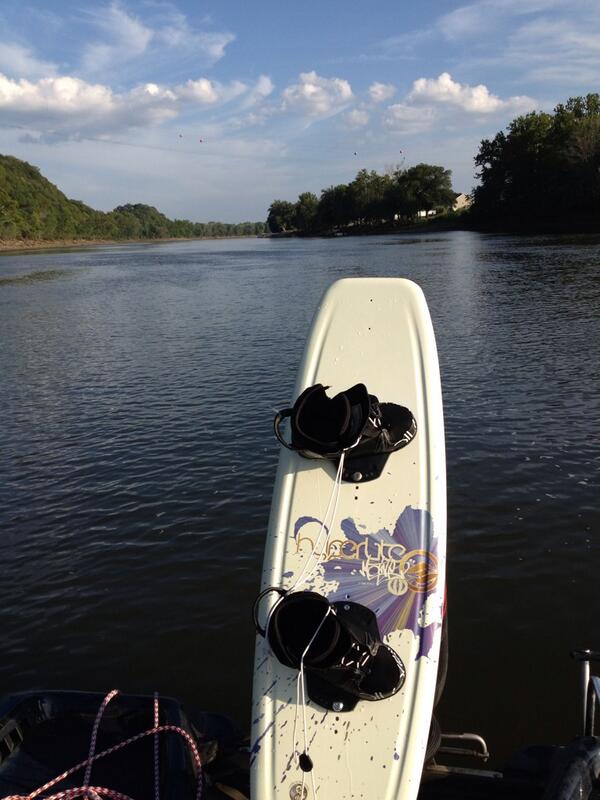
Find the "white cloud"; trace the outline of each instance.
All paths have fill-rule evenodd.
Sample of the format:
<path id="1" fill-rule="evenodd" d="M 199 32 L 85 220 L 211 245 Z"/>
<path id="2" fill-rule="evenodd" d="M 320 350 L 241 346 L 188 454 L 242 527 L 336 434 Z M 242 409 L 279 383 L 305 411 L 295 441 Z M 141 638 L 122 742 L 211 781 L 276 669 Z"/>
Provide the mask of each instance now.
<path id="1" fill-rule="evenodd" d="M 274 103 L 265 103 L 266 99 L 271 95 L 275 88 L 273 83 L 269 77 L 265 75 L 260 75 L 253 87 L 249 88 L 241 104 L 241 109 L 248 113 L 240 115 L 236 115 L 229 118 L 229 124 L 232 129 L 264 125 L 278 110 Z"/>
<path id="2" fill-rule="evenodd" d="M 209 80 L 205 78 L 200 78 L 196 80 L 189 80 L 184 84 L 179 87 L 179 95 L 187 99 L 195 101 L 202 104 L 211 104 L 216 102 L 218 98 L 218 94 L 215 85 Z"/>
<path id="3" fill-rule="evenodd" d="M 156 58 L 157 54 L 165 50 L 176 50 L 178 57 L 193 56 L 196 63 L 213 64 L 223 58 L 226 48 L 235 38 L 234 34 L 227 32 L 194 30 L 190 25 L 186 17 L 171 5 L 156 4 L 159 10 L 153 17 L 143 20 L 132 14 L 117 0 L 113 0 L 110 5 L 86 13 L 86 18 L 100 34 L 99 40 L 87 44 L 83 51 L 82 68 L 88 73 L 99 72 L 146 55 Z"/>
<path id="4" fill-rule="evenodd" d="M 280 112 L 280 108 L 271 103 L 254 107 L 246 113 L 242 115 L 236 115 L 229 117 L 227 123 L 230 129 L 238 129 L 256 126 L 263 126 L 277 114 Z M 245 102 L 241 104 L 243 108 L 249 108 Z"/>
<path id="5" fill-rule="evenodd" d="M 229 44 L 235 40 L 235 35 L 227 32 L 222 33 L 199 33 L 194 35 L 191 40 L 206 57 L 209 63 L 215 63 L 224 57 L 226 48 Z"/>
<path id="6" fill-rule="evenodd" d="M 567 7 L 567 3 L 573 4 L 574 0 L 484 0 L 480 2 L 461 6 L 443 15 L 436 20 L 435 26 L 436 30 L 449 40 L 461 40 L 474 37 L 489 31 L 491 26 L 495 27 L 504 20 L 511 17 L 520 17 L 537 14 L 560 6 Z"/>
<path id="7" fill-rule="evenodd" d="M 275 86 L 269 76 L 264 75 L 260 75 L 254 87 L 251 89 L 245 102 L 245 106 L 258 105 L 268 97 L 274 90 Z"/>
<path id="8" fill-rule="evenodd" d="M 373 82 L 369 88 L 368 92 L 372 101 L 377 103 L 385 101 L 391 98 L 396 92 L 396 87 L 391 84 L 387 84 L 379 82 Z"/>
<path id="9" fill-rule="evenodd" d="M 593 89 L 597 84 L 600 71 L 600 3 L 596 0 L 480 0 L 461 5 L 433 20 L 429 27 L 402 33 L 388 38 L 380 44 L 379 57 L 398 58 L 402 56 L 413 59 L 424 45 L 429 46 L 460 47 L 458 64 L 464 72 L 485 69 L 502 70 L 504 75 L 516 76 L 520 82 L 546 83 L 554 86 L 572 86 L 579 93 L 584 89 Z"/>
<path id="10" fill-rule="evenodd" d="M 229 32 L 216 32 L 194 31 L 183 14 L 174 10 L 170 16 L 160 21 L 154 30 L 155 40 L 169 47 L 178 49 L 180 51 L 193 51 L 196 56 L 200 55 L 210 63 L 215 63 L 224 57 L 226 48 L 229 44 L 235 40 L 235 35 Z"/>
<path id="11" fill-rule="evenodd" d="M 85 135 L 97 135 L 134 128 L 157 126 L 177 116 L 182 112 L 198 106 L 211 106 L 224 103 L 251 91 L 248 86 L 238 81 L 222 84 L 203 78 L 172 87 L 161 86 L 155 83 L 145 83 L 125 92 L 115 92 L 108 86 L 98 83 L 89 83 L 75 77 L 68 76 L 44 78 L 34 82 L 25 79 L 13 80 L 0 73 L 0 125 L 17 125 L 43 131 L 44 135 L 62 138 L 74 138 Z M 267 89 L 263 82 L 262 89 Z"/>
<path id="12" fill-rule="evenodd" d="M 90 44 L 85 48 L 83 58 L 83 66 L 86 71 L 94 72 L 113 66 L 117 63 L 135 58 L 144 53 L 152 40 L 154 32 L 139 19 L 127 13 L 117 2 L 113 2 L 110 6 L 101 8 L 94 12 L 89 12 L 95 26 L 108 37 L 109 42 L 95 42 Z"/>
<path id="13" fill-rule="evenodd" d="M 409 134 L 422 132 L 431 129 L 437 117 L 435 110 L 433 108 L 424 106 L 420 107 L 412 106 L 405 103 L 398 103 L 388 107 L 383 118 L 383 123 L 386 128 L 400 133 Z"/>
<path id="14" fill-rule="evenodd" d="M 519 96 L 503 99 L 491 93 L 484 84 L 472 86 L 455 81 L 448 72 L 444 72 L 436 78 L 428 78 L 422 77 L 415 80 L 411 90 L 401 102 L 388 106 L 382 118 L 383 126 L 389 130 L 407 134 L 420 133 L 442 125 L 447 130 L 460 126 L 465 114 L 477 115 L 481 120 L 493 114 L 527 111 L 535 107 L 535 101 L 529 97 Z"/>
<path id="15" fill-rule="evenodd" d="M 97 133 L 140 125 L 156 125 L 176 115 L 176 96 L 172 91 L 153 84 L 147 84 L 122 94 L 116 94 L 109 88 L 100 84 L 91 84 L 74 77 L 45 78 L 33 83 L 23 78 L 16 82 L 0 74 L 0 108 L 3 123 L 41 125 L 56 132 L 60 131 L 76 136 L 82 133 Z"/>
<path id="16" fill-rule="evenodd" d="M 53 75 L 56 73 L 56 65 L 50 62 L 38 59 L 29 48 L 13 42 L 0 42 L 0 71 L 15 77 L 36 78 Z"/>
<path id="17" fill-rule="evenodd" d="M 176 86 L 174 91 L 177 98 L 202 105 L 207 105 L 214 104 L 218 102 L 227 102 L 247 92 L 249 86 L 239 81 L 233 81 L 227 85 L 204 78 L 200 78 L 196 80 L 189 80 L 184 84 Z"/>
<path id="18" fill-rule="evenodd" d="M 352 90 L 349 82 L 339 78 L 327 78 L 319 76 L 315 71 L 300 73 L 299 82 L 286 88 L 282 95 L 284 110 L 298 111 L 313 117 L 326 116 L 345 108 L 353 98 Z"/>
<path id="19" fill-rule="evenodd" d="M 505 110 L 524 110 L 535 106 L 535 101 L 525 96 L 516 96 L 503 100 L 491 93 L 487 87 L 482 84 L 471 86 L 454 81 L 449 73 L 445 72 L 434 79 L 420 78 L 414 81 L 412 90 L 407 97 L 408 102 L 456 106 L 469 113 L 487 114 Z"/>
<path id="20" fill-rule="evenodd" d="M 528 22 L 511 35 L 506 51 L 506 58 L 513 64 L 524 71 L 524 78 L 528 80 L 581 86 L 586 84 L 597 85 L 600 68 L 600 39 L 596 33 L 600 24 L 600 6 L 597 7 L 587 15 L 582 15 L 575 18 L 569 15 L 561 18 L 542 18 Z"/>
<path id="21" fill-rule="evenodd" d="M 437 30 L 447 39 L 455 39 L 475 35 L 481 31 L 483 25 L 484 15 L 481 8 L 475 5 L 470 5 L 457 8 L 438 19 L 436 26 Z"/>
<path id="22" fill-rule="evenodd" d="M 25 112 L 47 109 L 50 113 L 57 111 L 68 114 L 74 110 L 81 111 L 105 108 L 110 102 L 112 92 L 105 86 L 88 84 L 78 78 L 66 77 L 42 79 L 35 83 L 22 79 L 15 81 L 1 75 L 0 80 L 0 106 L 5 110 L 21 110 Z"/>
<path id="23" fill-rule="evenodd" d="M 347 127 L 354 129 L 360 128 L 366 126 L 368 123 L 370 118 L 368 112 L 362 109 L 354 109 L 347 113 L 344 117 Z"/>

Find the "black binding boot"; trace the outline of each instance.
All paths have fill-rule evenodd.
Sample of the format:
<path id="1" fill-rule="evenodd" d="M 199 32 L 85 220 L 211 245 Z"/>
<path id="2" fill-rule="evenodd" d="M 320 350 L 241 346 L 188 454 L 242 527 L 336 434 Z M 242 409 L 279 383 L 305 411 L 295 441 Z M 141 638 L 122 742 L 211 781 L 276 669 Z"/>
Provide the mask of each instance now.
<path id="1" fill-rule="evenodd" d="M 330 603 L 324 596 L 308 591 L 291 593 L 272 587 L 259 594 L 254 607 L 254 620 L 258 633 L 267 638 L 273 652 L 281 663 L 294 669 L 300 669 L 303 653 L 307 692 L 310 698 L 320 706 L 340 712 L 352 710 L 360 699 L 372 701 L 387 698 L 399 691 L 405 681 L 405 668 L 397 654 L 387 645 L 382 643 L 375 614 L 362 604 L 345 601 Z M 272 610 L 265 630 L 257 623 L 258 604 L 264 596 L 276 590 L 281 596 Z"/>
<path id="2" fill-rule="evenodd" d="M 400 449 L 408 444 L 416 434 L 417 427 L 412 413 L 405 407 L 391 403 L 379 403 L 378 398 L 368 394 L 365 384 L 358 384 L 330 398 L 326 394 L 327 387 L 317 384 L 306 389 L 298 398 L 292 408 L 284 409 L 277 414 L 274 421 L 275 434 L 280 443 L 308 458 L 327 458 L 337 462 L 342 452 L 346 450 L 342 479 L 351 482 L 365 482 L 379 477 L 390 453 Z M 281 422 L 288 416 L 291 424 L 291 444 L 286 441 L 281 432 Z"/>

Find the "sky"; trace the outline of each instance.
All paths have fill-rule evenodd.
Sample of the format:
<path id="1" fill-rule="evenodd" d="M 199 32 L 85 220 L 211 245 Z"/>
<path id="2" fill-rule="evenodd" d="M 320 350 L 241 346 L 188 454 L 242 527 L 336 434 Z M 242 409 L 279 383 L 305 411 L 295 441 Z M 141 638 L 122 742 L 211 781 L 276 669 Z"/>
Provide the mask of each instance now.
<path id="1" fill-rule="evenodd" d="M 300 193 L 351 181 L 361 167 L 381 172 L 425 162 L 451 168 L 454 190 L 469 192 L 476 181 L 473 160 L 481 140 L 504 128 L 515 116 L 534 110 L 549 110 L 569 97 L 600 90 L 600 0 L 480 0 L 464 3 L 451 1 L 357 0 L 222 0 L 218 2 L 143 0 L 2 0 L 0 7 L 0 152 L 29 161 L 69 196 L 104 211 L 128 202 L 148 202 L 171 217 L 232 222 L 263 220 L 273 199 L 295 200 Z"/>

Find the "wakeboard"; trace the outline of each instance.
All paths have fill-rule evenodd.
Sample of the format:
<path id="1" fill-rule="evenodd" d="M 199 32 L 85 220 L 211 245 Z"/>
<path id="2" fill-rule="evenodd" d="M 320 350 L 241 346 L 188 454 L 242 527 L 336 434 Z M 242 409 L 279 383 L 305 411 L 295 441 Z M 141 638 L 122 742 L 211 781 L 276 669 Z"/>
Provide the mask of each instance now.
<path id="1" fill-rule="evenodd" d="M 350 711 L 338 703 L 325 707 L 308 697 L 302 704 L 298 671 L 280 663 L 265 637 L 256 637 L 251 742 L 251 795 L 254 800 L 410 800 L 417 796 L 428 740 L 435 694 L 444 610 L 446 541 L 446 483 L 442 393 L 434 333 L 423 291 L 410 280 L 387 278 L 355 278 L 336 281 L 325 294 L 314 318 L 297 379 L 294 400 L 308 387 L 322 383 L 331 395 L 361 382 L 382 402 L 399 404 L 412 410 L 418 431 L 407 446 L 391 454 L 377 479 L 341 482 L 333 520 L 330 506 L 325 543 L 321 535 L 337 476 L 334 462 L 309 458 L 282 447 L 274 489 L 261 586 L 289 590 L 309 564 L 309 582 L 300 589 L 316 592 L 334 603 L 360 603 L 374 612 L 383 642 L 398 656 L 406 673 L 400 690 L 383 700 L 359 700 Z M 259 612 L 264 621 L 279 598 L 276 592 L 266 597 Z M 308 766 L 300 758 L 304 750 L 309 755 Z"/>

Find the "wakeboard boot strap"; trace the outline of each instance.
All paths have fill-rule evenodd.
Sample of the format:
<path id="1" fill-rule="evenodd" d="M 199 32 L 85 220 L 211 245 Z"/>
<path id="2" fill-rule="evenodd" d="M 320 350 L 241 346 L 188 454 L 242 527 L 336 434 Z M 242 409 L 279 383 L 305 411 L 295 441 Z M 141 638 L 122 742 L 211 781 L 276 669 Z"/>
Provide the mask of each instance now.
<path id="1" fill-rule="evenodd" d="M 324 596 L 308 591 L 284 593 L 271 609 L 265 629 L 257 624 L 257 604 L 268 591 L 264 591 L 256 600 L 254 617 L 258 632 L 266 637 L 274 654 L 281 663 L 293 669 L 305 668 L 307 692 L 312 701 L 323 707 L 341 712 L 352 710 L 361 699 L 372 701 L 390 697 L 402 687 L 405 677 L 405 667 L 395 652 L 382 642 L 375 614 L 363 605 L 347 601 L 330 603 Z"/>
<path id="2" fill-rule="evenodd" d="M 407 445 L 416 435 L 416 423 L 409 409 L 393 403 L 380 403 L 377 397 L 369 394 L 364 384 L 358 384 L 329 398 L 323 385 L 317 384 L 304 390 L 292 408 L 284 409 L 277 414 L 274 421 L 274 433 L 281 444 L 307 458 L 326 458 L 338 463 L 343 451 L 346 455 L 341 479 L 348 482 L 365 482 L 379 477 L 390 453 Z M 291 442 L 287 442 L 281 431 L 281 426 L 284 418 L 289 418 L 291 426 Z"/>

